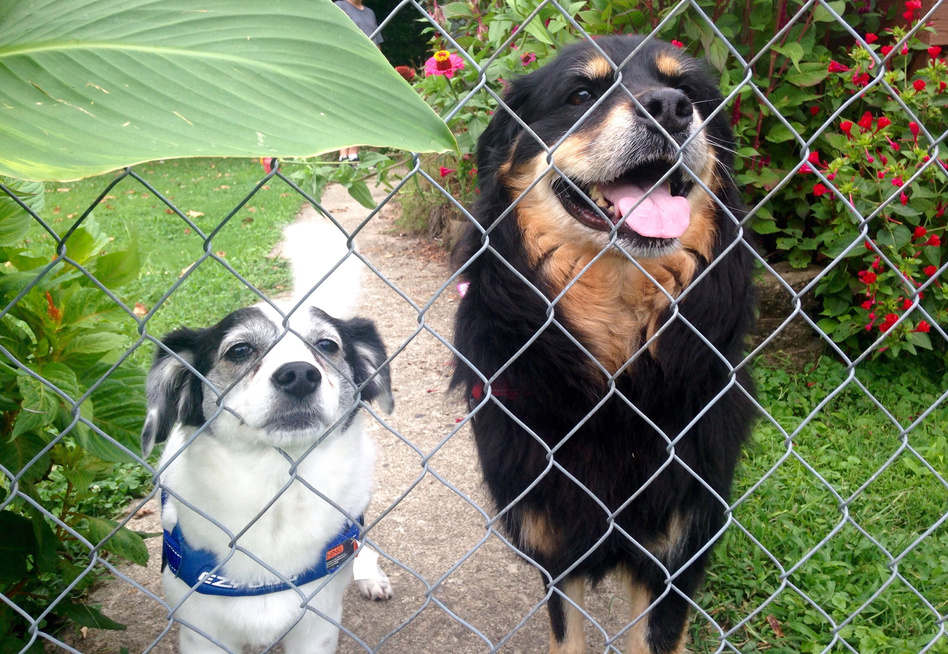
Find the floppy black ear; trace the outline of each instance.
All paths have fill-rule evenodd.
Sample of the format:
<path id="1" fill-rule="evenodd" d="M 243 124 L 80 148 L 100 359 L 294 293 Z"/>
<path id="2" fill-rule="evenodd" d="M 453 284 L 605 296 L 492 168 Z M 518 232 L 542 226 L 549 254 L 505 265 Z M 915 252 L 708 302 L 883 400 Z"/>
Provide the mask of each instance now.
<path id="1" fill-rule="evenodd" d="M 345 336 L 347 358 L 352 369 L 355 383 L 361 385 L 368 381 L 362 391 L 362 399 L 367 402 L 375 401 L 383 412 L 390 414 L 394 407 L 394 399 L 392 393 L 389 366 L 382 364 L 388 359 L 385 347 L 374 323 L 364 317 L 341 321 Z"/>
<path id="2" fill-rule="evenodd" d="M 514 80 L 502 97 L 503 105 L 498 104 L 488 125 L 478 140 L 477 155 L 477 163 L 480 178 L 494 174 L 510 153 L 509 145 L 522 131 L 522 127 L 514 115 L 524 118 L 523 112 L 527 101 L 531 96 L 537 84 L 537 76 L 542 70 Z"/>
<path id="3" fill-rule="evenodd" d="M 147 378 L 146 387 L 147 411 L 141 437 L 142 452 L 147 458 L 156 443 L 165 441 L 176 423 L 199 423 L 203 422 L 201 382 L 181 360 L 193 365 L 195 348 L 200 332 L 186 328 L 179 328 L 166 336 L 161 342 L 177 356 L 171 354 L 163 348 L 159 348 Z"/>

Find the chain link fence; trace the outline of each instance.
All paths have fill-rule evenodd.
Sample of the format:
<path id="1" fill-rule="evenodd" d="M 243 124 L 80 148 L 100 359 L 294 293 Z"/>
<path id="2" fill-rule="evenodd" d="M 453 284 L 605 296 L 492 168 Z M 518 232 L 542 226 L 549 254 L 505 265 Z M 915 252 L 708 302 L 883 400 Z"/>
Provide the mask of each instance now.
<path id="1" fill-rule="evenodd" d="M 463 221 L 472 220 L 462 198 L 452 197 L 447 177 L 414 155 L 391 188 L 376 191 L 376 209 L 362 210 L 331 189 L 319 200 L 279 167 L 267 174 L 223 216 L 205 216 L 162 189 L 153 166 L 139 166 L 113 176 L 83 213 L 66 217 L 17 201 L 30 215 L 37 249 L 32 274 L 7 278 L 0 316 L 12 334 L 42 334 L 19 316 L 27 305 L 62 323 L 106 313 L 98 336 L 58 334 L 60 338 L 80 338 L 91 353 L 115 352 L 113 336 L 133 323 L 138 338 L 106 363 L 64 345 L 63 365 L 40 368 L 9 340 L 0 341 L 5 384 L 15 384 L 30 400 L 22 415 L 44 415 L 61 406 L 56 420 L 11 423 L 0 474 L 7 554 L 35 550 L 24 570 L 4 569 L 4 584 L 25 574 L 41 580 L 29 590 L 9 582 L 0 596 L 2 624 L 25 624 L 20 650 L 177 651 L 175 609 L 141 573 L 115 556 L 145 562 L 138 544 L 120 542 L 156 504 L 157 486 L 115 522 L 60 511 L 70 495 L 91 486 L 94 477 L 74 468 L 41 494 L 36 482 L 84 449 L 129 473 L 131 465 L 157 480 L 156 460 L 143 460 L 135 442 L 144 411 L 140 396 L 112 409 L 107 396 L 120 399 L 130 384 L 144 384 L 139 367 L 147 363 L 163 333 L 184 318 L 173 312 L 176 297 L 250 290 L 234 298 L 266 301 L 274 279 L 246 265 L 246 256 L 217 247 L 228 230 L 255 229 L 250 211 L 280 196 L 303 202 L 353 236 L 369 274 L 363 313 L 379 323 L 390 353 L 397 412 L 390 418 L 369 409 L 380 451 L 375 498 L 366 516 L 364 535 L 392 576 L 396 597 L 383 604 L 367 604 L 350 592 L 341 622 L 341 652 L 527 652 L 546 648 L 546 603 L 555 591 L 538 584 L 541 575 L 497 526 L 498 514 L 481 485 L 468 425 L 470 415 L 457 398 L 445 398 L 452 354 L 451 320 L 457 299 L 456 279 L 442 256 L 397 233 L 394 218 L 410 210 L 410 192 L 421 182 Z M 657 33 L 687 14 L 735 79 L 720 111 L 731 112 L 742 103 L 759 105 L 795 146 L 800 165 L 770 180 L 741 225 L 745 233 L 807 173 L 851 218 L 846 237 L 809 277 L 794 282 L 792 269 L 773 266 L 745 241 L 734 245 L 755 252 L 765 303 L 779 295 L 786 307 L 762 330 L 741 366 L 775 355 L 787 331 L 803 330 L 820 348 L 797 378 L 764 365 L 762 386 L 761 419 L 754 445 L 747 450 L 705 585 L 693 600 L 689 652 L 948 652 L 948 554 L 948 469 L 941 425 L 948 389 L 937 376 L 931 386 L 902 388 L 906 401 L 861 372 L 907 321 L 937 349 L 944 348 L 947 327 L 922 299 L 943 296 L 946 263 L 933 264 L 925 282 L 904 285 L 905 309 L 882 331 L 873 317 L 875 342 L 856 351 L 828 335 L 812 297 L 848 259 L 875 247 L 875 275 L 904 270 L 906 264 L 875 238 L 881 222 L 905 216 L 903 196 L 924 197 L 947 178 L 944 161 L 945 119 L 924 120 L 882 62 L 889 53 L 873 50 L 869 80 L 831 111 L 814 133 L 802 133 L 790 107 L 755 70 L 775 49 L 797 56 L 786 35 L 809 20 L 832 22 L 852 42 L 870 45 L 851 25 L 851 3 L 752 3 L 782 13 L 773 36 L 748 59 L 734 46 L 708 3 L 684 0 L 676 4 L 644 3 L 639 10 Z M 925 158 L 864 212 L 815 146 L 823 133 L 851 117 L 851 107 L 873 89 L 885 89 L 892 111 L 908 115 Z M 151 221 L 175 221 L 202 250 L 149 307 L 136 305 L 134 295 L 112 289 L 121 272 L 93 231 L 83 231 L 93 211 L 121 194 L 149 196 Z M 504 104 L 490 76 L 503 55 L 544 37 L 553 12 L 579 37 L 592 40 L 578 18 L 582 12 L 603 12 L 599 4 L 544 2 L 511 7 L 522 13 L 518 27 L 487 57 L 467 52 L 455 28 L 490 31 L 459 6 L 428 6 L 405 0 L 394 11 L 416 14 L 478 74 L 478 83 L 458 94 L 444 117 L 450 121 L 472 106 Z M 620 652 L 630 626 L 620 593 L 608 580 L 593 594 L 585 610 L 587 636 L 595 651 Z M 112 607 L 137 607 L 115 641 L 90 647 L 95 637 L 61 625 L 64 616 L 87 628 L 106 626 L 101 615 L 84 614 L 73 594 L 94 580 L 114 589 Z M 60 585 L 42 582 L 52 574 L 43 540 L 51 535 L 74 542 Z M 71 275 L 83 310 L 70 314 L 46 289 L 57 275 Z M 942 0 L 919 7 L 917 25 L 940 19 L 948 5 Z M 161 254 L 143 226 L 139 238 L 146 258 Z M 190 327 L 208 326 L 224 316 L 200 314 L 186 317 Z M 944 235 L 944 200 L 935 198 L 942 226 L 929 216 L 932 233 Z M 16 536 L 20 520 L 30 521 L 33 538 Z M 895 53 L 915 35 L 890 37 Z M 160 560 L 153 545 L 147 568 L 155 572 Z M 900 372 L 892 387 L 914 379 Z"/>

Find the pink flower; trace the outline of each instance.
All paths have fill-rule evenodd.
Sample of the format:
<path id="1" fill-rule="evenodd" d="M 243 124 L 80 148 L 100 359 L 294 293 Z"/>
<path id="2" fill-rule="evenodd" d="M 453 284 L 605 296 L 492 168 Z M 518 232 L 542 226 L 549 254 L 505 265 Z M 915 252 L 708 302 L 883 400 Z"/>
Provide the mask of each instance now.
<path id="1" fill-rule="evenodd" d="M 799 168 L 799 172 L 805 174 L 812 173 L 813 171 L 808 164 L 804 164 Z"/>
<path id="2" fill-rule="evenodd" d="M 442 178 L 444 178 L 453 173 L 456 172 L 456 169 L 450 169 L 442 166 L 439 171 L 441 179 Z"/>
<path id="3" fill-rule="evenodd" d="M 259 160 L 264 169 L 266 174 L 269 174 L 273 169 L 273 165 L 275 161 L 275 158 L 267 157 L 260 157 Z"/>
<path id="4" fill-rule="evenodd" d="M 901 177 L 896 177 L 892 180 L 892 184 L 897 187 L 902 187 L 904 183 Z"/>
<path id="5" fill-rule="evenodd" d="M 848 67 L 833 60 L 832 60 L 828 66 L 828 72 L 835 73 L 846 72 L 850 70 Z"/>
<path id="6" fill-rule="evenodd" d="M 676 40 L 672 40 L 671 43 L 674 47 L 679 48 L 679 49 L 684 47 L 684 44 L 681 42 Z"/>
<path id="7" fill-rule="evenodd" d="M 425 71 L 426 77 L 434 75 L 438 76 L 442 75 L 448 78 L 453 77 L 454 73 L 465 68 L 465 61 L 458 55 L 441 49 L 425 62 Z"/>
<path id="8" fill-rule="evenodd" d="M 525 53 L 520 56 L 520 58 L 523 66 L 527 66 L 532 63 L 536 61 L 537 57 L 534 53 Z"/>
<path id="9" fill-rule="evenodd" d="M 865 36 L 865 40 L 867 44 L 871 44 L 877 41 L 878 40 L 878 36 L 876 34 L 872 33 L 867 33 Z"/>
<path id="10" fill-rule="evenodd" d="M 900 201 L 903 206 L 907 205 L 908 203 L 909 198 L 903 190 L 900 195 Z"/>

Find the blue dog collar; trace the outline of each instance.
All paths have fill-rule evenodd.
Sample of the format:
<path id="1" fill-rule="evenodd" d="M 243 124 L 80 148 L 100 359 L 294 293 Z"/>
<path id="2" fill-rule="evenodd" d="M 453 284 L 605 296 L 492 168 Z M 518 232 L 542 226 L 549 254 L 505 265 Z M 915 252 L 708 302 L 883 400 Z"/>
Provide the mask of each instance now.
<path id="1" fill-rule="evenodd" d="M 211 551 L 193 548 L 183 536 L 178 524 L 171 531 L 163 530 L 163 556 L 173 574 L 201 594 L 221 596 L 256 596 L 293 589 L 289 583 L 281 583 L 248 585 L 235 582 L 218 572 L 219 562 Z M 288 577 L 289 582 L 298 587 L 328 575 L 352 558 L 359 546 L 360 525 L 365 524 L 361 515 L 357 524 L 348 522 L 339 533 L 323 549 L 315 564 L 302 572 Z M 166 502 L 166 493 L 162 492 L 162 505 Z"/>

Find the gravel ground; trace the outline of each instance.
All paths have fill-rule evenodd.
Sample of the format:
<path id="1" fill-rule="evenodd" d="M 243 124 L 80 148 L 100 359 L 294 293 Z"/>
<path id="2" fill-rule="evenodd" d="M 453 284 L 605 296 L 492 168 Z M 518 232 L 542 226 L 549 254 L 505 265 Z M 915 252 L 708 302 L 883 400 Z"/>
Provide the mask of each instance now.
<path id="1" fill-rule="evenodd" d="M 346 596 L 343 624 L 353 635 L 341 634 L 339 652 L 431 653 L 540 652 L 548 647 L 547 613 L 542 601 L 545 593 L 538 572 L 484 527 L 492 508 L 483 484 L 470 431 L 467 427 L 448 438 L 466 412 L 463 401 L 447 392 L 451 362 L 450 350 L 429 329 L 450 343 L 452 320 L 458 296 L 452 285 L 424 313 L 424 329 L 419 329 L 419 313 L 407 300 L 424 309 L 450 274 L 445 252 L 429 241 L 397 233 L 394 222 L 395 207 L 386 207 L 357 238 L 357 247 L 408 300 L 372 273 L 366 274 L 362 314 L 376 320 L 390 352 L 405 346 L 392 365 L 395 413 L 369 428 L 379 444 L 375 493 L 366 521 L 379 520 L 368 535 L 383 555 L 380 561 L 392 580 L 395 596 L 389 601 L 371 602 L 362 598 L 353 584 Z M 92 599 L 110 617 L 128 626 L 125 632 L 94 631 L 60 636 L 83 654 L 142 652 L 154 644 L 156 654 L 177 653 L 177 638 L 159 602 L 121 578 L 97 588 Z M 628 607 L 608 581 L 587 597 L 588 610 L 611 635 L 623 628 Z M 322 205 L 349 229 L 357 225 L 367 213 L 339 186 L 326 190 Z M 121 566 L 121 573 L 160 598 L 160 538 L 148 539 L 151 556 L 149 567 Z M 153 501 L 128 526 L 144 532 L 160 532 L 157 503 Z M 595 651 L 603 651 L 602 633 L 587 621 L 587 638 Z M 309 206 L 301 213 L 300 220 L 319 219 Z M 505 640 L 526 619 L 522 627 Z"/>

